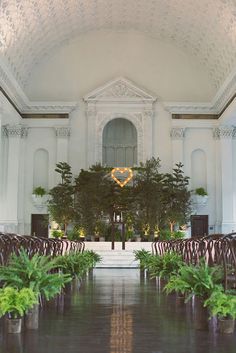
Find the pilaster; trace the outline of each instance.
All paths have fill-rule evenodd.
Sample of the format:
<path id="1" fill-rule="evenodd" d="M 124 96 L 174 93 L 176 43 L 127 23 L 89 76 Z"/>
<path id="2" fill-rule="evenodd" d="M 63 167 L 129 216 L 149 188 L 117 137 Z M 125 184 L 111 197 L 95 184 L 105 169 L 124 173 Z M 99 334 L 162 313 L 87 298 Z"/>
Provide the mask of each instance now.
<path id="1" fill-rule="evenodd" d="M 172 141 L 172 163 L 174 168 L 175 164 L 181 162 L 183 165 L 184 163 L 184 142 L 185 132 L 185 128 L 181 128 L 177 127 L 179 128 L 172 128 L 170 134 Z"/>
<path id="2" fill-rule="evenodd" d="M 218 135 L 220 140 L 221 170 L 221 175 L 222 197 L 222 233 L 229 233 L 236 230 L 236 221 L 234 213 L 233 190 L 233 149 L 232 140 L 234 133 L 234 128 L 230 126 L 222 126 L 216 132 Z"/>

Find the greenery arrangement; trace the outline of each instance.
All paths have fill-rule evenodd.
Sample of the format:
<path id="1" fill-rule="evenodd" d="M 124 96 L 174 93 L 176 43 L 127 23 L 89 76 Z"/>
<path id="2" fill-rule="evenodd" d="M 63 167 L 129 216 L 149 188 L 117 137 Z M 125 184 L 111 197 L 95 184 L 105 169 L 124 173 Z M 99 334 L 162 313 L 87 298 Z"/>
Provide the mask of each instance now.
<path id="1" fill-rule="evenodd" d="M 202 187 L 197 188 L 195 190 L 195 194 L 198 195 L 203 196 L 207 196 L 208 195 L 204 188 Z"/>
<path id="2" fill-rule="evenodd" d="M 19 290 L 26 288 L 30 288 L 39 298 L 43 297 L 48 300 L 54 297 L 59 293 L 66 283 L 71 282 L 71 278 L 68 274 L 54 273 L 49 272 L 59 266 L 56 265 L 56 259 L 52 260 L 48 257 L 35 254 L 31 259 L 23 248 L 19 251 L 19 255 L 12 254 L 10 258 L 7 266 L 0 266 L 0 280 L 4 282 L 4 286 L 10 286 L 15 288 Z"/>
<path id="3" fill-rule="evenodd" d="M 51 235 L 53 238 L 59 239 L 63 237 L 64 233 L 62 230 L 52 230 Z"/>
<path id="4" fill-rule="evenodd" d="M 194 295 L 200 298 L 205 299 L 209 297 L 214 291 L 218 289 L 222 289 L 221 285 L 223 278 L 223 272 L 221 268 L 217 266 L 213 267 L 208 266 L 203 259 L 196 266 L 192 265 L 184 265 L 179 269 L 178 273 L 170 276 L 169 281 L 165 287 L 165 291 L 168 293 L 175 291 L 183 294 L 187 294 L 187 301 Z"/>
<path id="5" fill-rule="evenodd" d="M 46 191 L 45 188 L 44 188 L 40 186 L 36 187 L 35 187 L 33 191 L 33 194 L 38 196 L 42 196 L 41 197 L 45 195 L 46 195 Z"/>
<path id="6" fill-rule="evenodd" d="M 76 252 L 57 257 L 56 262 L 56 266 L 60 268 L 62 272 L 66 275 L 68 275 L 73 278 L 77 277 L 80 279 L 84 276 L 89 269 L 93 268 L 96 264 L 97 263 L 101 261 L 101 256 L 96 253 L 93 251 L 89 251 L 87 250 L 82 253 L 80 253 Z"/>
<path id="7" fill-rule="evenodd" d="M 135 260 L 140 261 L 140 269 L 142 269 L 143 270 L 148 268 L 148 266 L 149 262 L 153 260 L 154 256 L 148 251 L 144 249 L 140 249 L 142 250 L 134 250 Z"/>
<path id="8" fill-rule="evenodd" d="M 161 256 L 156 256 L 159 260 L 155 263 L 151 263 L 150 269 L 150 273 L 151 277 L 155 277 L 159 276 L 159 277 L 164 279 L 168 281 L 171 276 L 178 274 L 180 268 L 184 265 L 182 257 L 178 254 L 174 252 L 168 252 Z"/>
<path id="9" fill-rule="evenodd" d="M 87 171 L 81 170 L 80 174 L 72 181 L 71 167 L 66 163 L 62 162 L 57 164 L 55 170 L 61 175 L 61 182 L 55 187 L 49 191 L 50 199 L 48 202 L 48 207 L 51 217 L 66 231 L 68 223 L 73 223 L 76 227 L 84 229 L 85 234 L 99 236 L 109 235 L 109 226 L 106 221 L 112 222 L 114 213 L 121 210 L 123 211 L 124 219 L 126 226 L 126 237 L 130 238 L 134 238 L 134 234 L 140 234 L 146 241 L 152 235 L 167 227 L 171 230 L 169 235 L 166 234 L 162 237 L 180 238 L 182 233 L 174 232 L 174 226 L 177 224 L 185 224 L 189 217 L 190 211 L 190 193 L 188 190 L 189 177 L 184 176 L 181 163 L 177 164 L 172 173 L 160 173 L 160 160 L 153 158 L 143 163 L 141 163 L 139 167 L 133 168 L 134 173 L 133 184 L 129 184 L 122 188 L 112 180 L 110 173 L 112 169 L 103 167 L 99 164 L 93 166 Z"/>
<path id="10" fill-rule="evenodd" d="M 9 318 L 14 318 L 12 319 L 20 318 L 30 309 L 38 302 L 37 299 L 35 292 L 30 288 L 23 288 L 19 290 L 15 288 L 7 286 L 8 287 L 1 288 L 0 291 L 0 316 L 7 314 Z"/>
<path id="11" fill-rule="evenodd" d="M 68 223 L 73 221 L 75 212 L 74 207 L 74 186 L 72 183 L 72 177 L 71 168 L 66 162 L 61 162 L 57 164 L 56 163 L 56 167 L 55 171 L 60 174 L 61 182 L 56 186 L 49 191 L 50 198 L 48 202 L 48 209 L 50 214 L 54 221 L 56 221 L 64 230 L 66 235 L 67 227 Z"/>
<path id="12" fill-rule="evenodd" d="M 210 297 L 205 301 L 204 306 L 208 307 L 210 311 L 212 316 L 216 315 L 220 318 L 229 319 L 235 319 L 236 317 L 236 296 L 225 293 L 219 290 L 214 290 L 216 291 L 213 291 Z"/>

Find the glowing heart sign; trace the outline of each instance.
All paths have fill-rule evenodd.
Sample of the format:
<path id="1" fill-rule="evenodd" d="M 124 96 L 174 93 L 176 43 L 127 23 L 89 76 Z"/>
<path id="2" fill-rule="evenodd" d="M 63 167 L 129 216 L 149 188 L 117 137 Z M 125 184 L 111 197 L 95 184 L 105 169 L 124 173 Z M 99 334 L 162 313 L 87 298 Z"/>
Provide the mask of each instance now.
<path id="1" fill-rule="evenodd" d="M 126 168 L 128 167 L 122 168 L 116 167 L 118 168 L 114 168 L 111 172 L 111 176 L 114 181 L 121 187 L 124 187 L 133 177 L 133 172 L 131 168 Z M 127 175 L 126 179 L 125 180 L 119 179 L 120 175 L 121 175 L 123 174 Z"/>

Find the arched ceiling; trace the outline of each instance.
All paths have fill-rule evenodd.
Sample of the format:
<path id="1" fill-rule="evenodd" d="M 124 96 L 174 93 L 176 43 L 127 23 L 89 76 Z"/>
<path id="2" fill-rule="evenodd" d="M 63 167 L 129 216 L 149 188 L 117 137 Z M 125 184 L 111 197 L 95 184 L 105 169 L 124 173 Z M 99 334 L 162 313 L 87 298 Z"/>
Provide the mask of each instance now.
<path id="1" fill-rule="evenodd" d="M 53 48 L 62 46 L 68 40 L 86 32 L 107 29 L 122 31 L 131 30 L 136 30 L 172 43 L 198 58 L 200 63 L 206 67 L 216 91 L 232 70 L 236 62 L 236 0 L 105 0 L 0 0 L 0 53 L 3 60 L 19 84 L 24 88 L 33 69 Z"/>

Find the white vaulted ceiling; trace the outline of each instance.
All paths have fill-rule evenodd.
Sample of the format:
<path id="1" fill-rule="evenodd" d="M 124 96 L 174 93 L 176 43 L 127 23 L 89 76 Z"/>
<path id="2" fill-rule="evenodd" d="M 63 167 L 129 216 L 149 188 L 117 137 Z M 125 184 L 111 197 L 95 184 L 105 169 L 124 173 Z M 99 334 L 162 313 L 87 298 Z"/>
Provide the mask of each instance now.
<path id="1" fill-rule="evenodd" d="M 26 86 L 30 76 L 36 65 L 56 47 L 61 47 L 67 41 L 85 32 L 107 29 L 122 31 L 131 30 L 139 31 L 175 45 L 197 58 L 201 64 L 205 66 L 216 92 L 235 66 L 236 62 L 236 0 L 230 0 L 101 0 L 0 0 L 0 49 L 1 59 L 22 88 Z"/>

